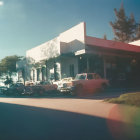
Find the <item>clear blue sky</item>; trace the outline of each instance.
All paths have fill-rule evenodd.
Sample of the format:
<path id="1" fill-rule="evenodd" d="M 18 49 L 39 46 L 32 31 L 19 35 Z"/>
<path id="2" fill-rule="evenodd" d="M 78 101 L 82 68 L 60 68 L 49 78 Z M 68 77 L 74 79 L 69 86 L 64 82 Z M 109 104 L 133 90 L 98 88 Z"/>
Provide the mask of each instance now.
<path id="1" fill-rule="evenodd" d="M 115 18 L 114 12 L 114 8 L 119 8 L 121 4 L 122 0 L 0 0 L 0 59 L 4 58 L 5 56 L 14 55 L 14 54 L 19 55 L 25 56 L 26 49 L 27 50 L 56 37 L 60 33 L 83 21 L 85 21 L 87 25 L 87 34 L 91 36 L 102 38 L 105 33 L 108 39 L 112 39 L 113 35 L 112 30 L 109 24 L 109 21 L 113 21 Z M 123 0 L 125 10 L 127 15 L 130 15 L 131 12 L 133 12 L 136 20 L 140 22 L 140 0 Z"/>

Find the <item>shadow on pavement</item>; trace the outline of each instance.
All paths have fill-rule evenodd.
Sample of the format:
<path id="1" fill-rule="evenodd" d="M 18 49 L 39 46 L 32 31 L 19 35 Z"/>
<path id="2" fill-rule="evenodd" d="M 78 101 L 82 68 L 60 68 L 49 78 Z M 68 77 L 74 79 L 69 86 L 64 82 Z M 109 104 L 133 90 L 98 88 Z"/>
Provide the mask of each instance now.
<path id="1" fill-rule="evenodd" d="M 127 140 L 132 139 L 134 140 L 140 137 L 135 137 L 128 132 L 121 129 L 125 126 L 127 129 L 129 126 L 129 124 L 125 124 L 120 122 L 102 118 L 94 116 L 91 116 L 75 113 L 63 111 L 48 109 L 41 108 L 37 107 L 32 107 L 20 105 L 3 103 L 0 103 L 0 140 L 111 140 L 118 139 Z M 136 127 L 140 128 L 140 125 Z"/>
<path id="2" fill-rule="evenodd" d="M 91 95 L 87 95 L 86 93 L 82 96 L 74 96 L 67 93 L 63 94 L 62 93 L 60 94 L 50 93 L 52 94 L 38 95 L 33 96 L 35 95 L 26 96 L 24 95 L 14 96 L 10 96 L 2 95 L 1 93 L 0 97 L 3 98 L 3 97 L 6 98 L 56 98 L 54 99 L 59 98 L 67 98 L 82 99 L 90 99 L 103 100 L 107 98 L 119 97 L 121 95 L 126 93 L 135 92 L 140 92 L 140 88 L 131 88 L 133 89 L 125 88 L 112 88 L 108 89 L 103 92 L 95 93 Z"/>

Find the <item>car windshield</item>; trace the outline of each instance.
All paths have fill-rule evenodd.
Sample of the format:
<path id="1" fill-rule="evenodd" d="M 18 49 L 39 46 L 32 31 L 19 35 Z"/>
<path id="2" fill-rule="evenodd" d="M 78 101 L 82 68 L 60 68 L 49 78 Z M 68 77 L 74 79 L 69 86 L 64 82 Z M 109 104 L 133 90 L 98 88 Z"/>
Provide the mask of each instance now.
<path id="1" fill-rule="evenodd" d="M 85 80 L 86 79 L 86 75 L 84 74 L 85 75 L 81 74 L 83 75 L 76 75 L 75 80 Z"/>

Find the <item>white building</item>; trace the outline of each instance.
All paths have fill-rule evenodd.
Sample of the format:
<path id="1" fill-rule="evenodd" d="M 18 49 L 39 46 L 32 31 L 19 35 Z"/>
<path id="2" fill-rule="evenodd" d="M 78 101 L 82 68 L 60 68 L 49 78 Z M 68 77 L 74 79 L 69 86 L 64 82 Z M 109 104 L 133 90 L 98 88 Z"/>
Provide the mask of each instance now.
<path id="1" fill-rule="evenodd" d="M 66 31 L 62 33 L 57 37 L 34 48 L 26 51 L 26 56 L 28 68 L 26 65 L 26 80 L 30 80 L 37 81 L 44 80 L 52 78 L 52 77 L 54 73 L 54 61 L 56 61 L 55 66 L 56 64 L 57 69 L 57 73 L 60 80 L 63 77 L 70 77 L 70 76 L 74 77 L 77 72 L 78 74 L 78 62 L 77 58 L 73 57 L 77 51 L 85 49 L 85 38 L 86 32 L 85 23 L 83 22 Z M 21 73 L 21 63 L 23 62 L 17 62 L 18 72 Z M 51 58 L 52 62 L 50 61 L 46 64 L 46 62 L 44 62 L 44 65 L 40 64 L 43 60 L 47 61 L 48 59 L 49 61 Z M 65 59 L 57 60 L 53 59 L 60 56 L 61 57 L 65 57 Z M 46 66 L 47 64 L 47 68 Z"/>
<path id="2" fill-rule="evenodd" d="M 88 72 L 94 72 L 98 73 L 103 77 L 110 79 L 114 76 L 115 70 L 118 70 L 117 75 L 121 73 L 129 73 L 126 71 L 130 71 L 130 66 L 132 60 L 136 59 L 139 66 L 140 58 L 140 47 L 135 45 L 118 42 L 110 40 L 106 40 L 88 36 L 86 34 L 86 24 L 83 22 L 62 33 L 57 37 L 34 48 L 27 50 L 26 55 L 26 62 L 18 62 L 17 65 L 19 74 L 23 70 L 23 66 L 26 73 L 26 80 L 31 80 L 36 81 L 47 80 L 53 78 L 56 80 L 66 77 L 74 77 L 77 73 Z M 118 62 L 123 62 L 123 68 L 118 67 Z"/>
<path id="3" fill-rule="evenodd" d="M 128 44 L 130 44 L 140 46 L 140 40 L 135 40 L 137 41 L 134 41 Z"/>

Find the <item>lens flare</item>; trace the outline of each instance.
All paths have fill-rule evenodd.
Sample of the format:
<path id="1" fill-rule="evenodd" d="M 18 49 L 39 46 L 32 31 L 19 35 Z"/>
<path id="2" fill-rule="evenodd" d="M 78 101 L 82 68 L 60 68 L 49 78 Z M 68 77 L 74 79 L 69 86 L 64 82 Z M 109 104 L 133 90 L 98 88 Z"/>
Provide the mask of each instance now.
<path id="1" fill-rule="evenodd" d="M 140 133 L 139 135 L 140 129 L 140 108 L 129 106 L 118 105 L 114 105 L 112 109 L 110 111 L 108 115 L 107 122 L 107 123 L 109 130 L 114 138 L 117 139 L 123 139 L 125 140 L 128 139 L 126 140 L 133 139 L 131 140 L 140 139 Z"/>

